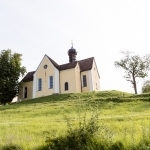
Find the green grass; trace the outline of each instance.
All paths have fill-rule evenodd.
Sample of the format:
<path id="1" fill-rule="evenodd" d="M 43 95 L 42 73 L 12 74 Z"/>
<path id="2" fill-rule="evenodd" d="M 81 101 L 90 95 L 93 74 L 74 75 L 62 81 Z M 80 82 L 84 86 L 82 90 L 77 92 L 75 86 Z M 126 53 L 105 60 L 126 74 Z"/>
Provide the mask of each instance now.
<path id="1" fill-rule="evenodd" d="M 117 149 L 118 147 L 122 149 L 143 149 L 150 149 L 150 94 L 135 95 L 119 91 L 101 91 L 103 92 L 98 92 L 75 94 L 69 94 L 55 95 L 34 99 L 13 104 L 12 105 L 0 106 L 0 149 L 13 149 L 13 146 L 19 146 L 15 149 L 36 150 L 44 149 L 46 145 L 45 140 L 49 137 L 53 139 L 66 136 L 68 127 L 67 125 L 67 121 L 70 123 L 72 128 L 78 127 L 80 121 L 84 120 L 86 118 L 87 121 L 90 117 L 95 111 L 99 113 L 98 122 L 100 128 L 93 139 L 93 145 L 88 145 L 88 149 L 97 149 L 98 147 L 102 149 Z M 67 119 L 64 117 L 67 116 Z"/>

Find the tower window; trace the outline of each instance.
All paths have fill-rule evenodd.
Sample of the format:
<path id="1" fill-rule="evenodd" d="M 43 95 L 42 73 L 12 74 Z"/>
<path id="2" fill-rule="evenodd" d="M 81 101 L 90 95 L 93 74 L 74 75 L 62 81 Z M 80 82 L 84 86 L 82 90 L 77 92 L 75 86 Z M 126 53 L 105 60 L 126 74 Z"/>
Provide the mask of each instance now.
<path id="1" fill-rule="evenodd" d="M 83 75 L 83 87 L 87 87 L 87 84 L 86 75 Z"/>
<path id="2" fill-rule="evenodd" d="M 49 88 L 52 89 L 53 87 L 53 76 L 50 76 L 49 79 Z"/>
<path id="3" fill-rule="evenodd" d="M 38 80 L 38 91 L 41 91 L 42 89 L 42 79 L 40 77 Z"/>
<path id="4" fill-rule="evenodd" d="M 27 98 L 27 87 L 24 87 L 23 92 L 23 98 Z"/>
<path id="5" fill-rule="evenodd" d="M 65 91 L 69 90 L 68 89 L 68 82 L 65 82 Z"/>

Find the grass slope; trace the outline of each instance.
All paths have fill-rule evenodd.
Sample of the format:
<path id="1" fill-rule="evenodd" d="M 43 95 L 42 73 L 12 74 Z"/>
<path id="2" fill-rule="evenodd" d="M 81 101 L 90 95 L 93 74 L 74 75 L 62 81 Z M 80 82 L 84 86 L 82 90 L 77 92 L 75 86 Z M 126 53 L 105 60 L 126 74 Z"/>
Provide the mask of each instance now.
<path id="1" fill-rule="evenodd" d="M 137 148 L 145 146 L 143 149 L 150 148 L 150 94 L 133 95 L 131 94 L 119 91 L 101 91 L 103 92 L 98 92 L 75 94 L 71 94 L 53 95 L 30 100 L 10 105 L 0 107 L 0 149 L 7 149 L 14 145 L 18 149 L 33 150 L 44 149 L 46 137 L 54 138 L 66 135 L 67 127 L 68 129 L 67 122 L 71 123 L 71 127 L 75 127 L 79 126 L 79 119 L 81 120 L 86 119 L 87 121 L 94 112 L 99 112 L 99 123 L 100 129 L 97 134 L 97 142 L 102 144 L 104 149 L 110 149 L 110 146 L 117 142 L 123 144 L 125 150 L 126 149 Z M 119 143 L 117 146 L 117 147 L 121 147 Z M 144 140 L 145 143 L 141 145 Z"/>

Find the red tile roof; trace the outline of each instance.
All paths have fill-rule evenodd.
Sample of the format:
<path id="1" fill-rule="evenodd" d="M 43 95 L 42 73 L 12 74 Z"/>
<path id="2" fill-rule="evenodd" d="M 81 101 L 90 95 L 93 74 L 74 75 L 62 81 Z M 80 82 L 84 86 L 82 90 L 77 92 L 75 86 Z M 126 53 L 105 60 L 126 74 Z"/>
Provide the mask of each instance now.
<path id="1" fill-rule="evenodd" d="M 57 69 L 60 71 L 69 69 L 74 68 L 75 68 L 75 67 L 78 61 L 80 68 L 81 72 L 84 71 L 91 70 L 92 69 L 93 61 L 94 57 L 90 57 L 92 58 L 89 58 L 82 60 L 69 63 L 65 64 L 59 65 L 59 68 L 57 65 Z"/>
<path id="2" fill-rule="evenodd" d="M 73 62 L 65 64 L 59 65 L 53 60 L 48 56 L 46 55 L 47 57 L 56 68 L 60 71 L 66 70 L 68 69 L 75 68 L 77 64 L 77 62 L 79 63 L 80 70 L 81 72 L 90 70 L 92 69 L 93 61 L 94 57 L 89 58 L 85 59 L 82 60 Z M 33 74 L 36 72 L 34 71 L 30 72 L 28 72 L 24 78 L 21 80 L 24 82 L 33 81 Z"/>
<path id="3" fill-rule="evenodd" d="M 59 69 L 59 65 L 52 59 L 48 56 L 46 54 L 47 57 L 56 68 Z"/>
<path id="4" fill-rule="evenodd" d="M 63 64 L 59 66 L 59 71 L 65 70 L 73 68 L 75 68 L 75 67 L 77 63 L 77 61 L 69 63 L 66 64 Z"/>
<path id="5" fill-rule="evenodd" d="M 94 57 L 90 57 L 92 58 L 88 58 L 83 60 L 78 61 L 80 68 L 81 72 L 85 71 L 90 70 L 92 69 L 93 61 Z"/>
<path id="6" fill-rule="evenodd" d="M 25 82 L 33 81 L 33 74 L 36 72 L 34 71 L 30 72 L 28 72 L 25 77 L 20 81 Z"/>

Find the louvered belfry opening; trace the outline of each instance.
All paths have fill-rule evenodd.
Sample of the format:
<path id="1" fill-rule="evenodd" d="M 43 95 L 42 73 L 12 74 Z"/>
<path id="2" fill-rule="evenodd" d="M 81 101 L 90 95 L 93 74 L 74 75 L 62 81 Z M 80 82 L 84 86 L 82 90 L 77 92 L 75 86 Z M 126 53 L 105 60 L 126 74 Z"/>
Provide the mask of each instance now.
<path id="1" fill-rule="evenodd" d="M 69 60 L 70 63 L 76 61 L 76 57 L 77 53 L 76 49 L 73 48 L 73 44 L 71 48 L 71 49 L 68 50 Z"/>

